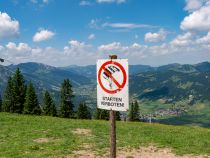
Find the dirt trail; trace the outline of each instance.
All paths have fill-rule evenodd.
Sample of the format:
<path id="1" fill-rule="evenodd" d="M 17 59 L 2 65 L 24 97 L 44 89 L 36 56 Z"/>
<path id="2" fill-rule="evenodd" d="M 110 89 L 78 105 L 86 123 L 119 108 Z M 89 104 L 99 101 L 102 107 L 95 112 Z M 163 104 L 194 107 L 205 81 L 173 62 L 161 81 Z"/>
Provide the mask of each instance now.
<path id="1" fill-rule="evenodd" d="M 210 158 L 210 156 L 202 155 L 204 156 L 196 156 L 190 155 L 178 156 L 173 153 L 170 149 L 159 149 L 153 146 L 148 146 L 150 147 L 145 147 L 138 149 L 134 149 L 130 150 L 126 149 L 119 150 L 117 153 L 117 158 Z M 65 157 L 68 158 L 72 157 L 76 158 L 107 158 L 109 157 L 109 153 L 108 152 L 105 154 L 100 156 L 92 151 L 88 148 L 86 148 L 86 149 L 78 151 L 76 151 L 70 156 Z"/>

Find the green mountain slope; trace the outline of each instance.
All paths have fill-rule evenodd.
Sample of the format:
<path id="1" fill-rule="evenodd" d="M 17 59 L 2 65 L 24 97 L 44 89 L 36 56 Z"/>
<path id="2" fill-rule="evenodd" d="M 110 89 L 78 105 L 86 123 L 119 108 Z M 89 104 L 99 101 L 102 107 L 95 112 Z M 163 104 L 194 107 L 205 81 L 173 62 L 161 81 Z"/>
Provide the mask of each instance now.
<path id="1" fill-rule="evenodd" d="M 141 65 L 133 65 L 129 66 L 129 87 L 130 101 L 138 100 L 140 104 L 140 109 L 142 117 L 148 118 L 148 115 L 153 115 L 156 121 L 165 123 L 184 124 L 194 123 L 202 126 L 209 127 L 210 117 L 209 113 L 210 111 L 210 63 L 205 62 L 194 65 L 184 64 L 186 65 L 176 64 L 171 64 L 158 67 L 154 67 Z M 52 94 L 56 102 L 59 103 L 59 93 L 60 85 L 64 78 L 68 78 L 72 81 L 75 97 L 74 101 L 76 105 L 81 101 L 86 101 L 89 107 L 95 109 L 96 105 L 96 65 L 84 66 L 72 66 L 59 68 L 37 63 L 23 63 L 25 64 L 11 65 L 6 67 L 0 66 L 0 93 L 3 93 L 8 76 L 19 67 L 25 76 L 27 82 L 31 80 L 35 86 L 41 102 L 43 90 L 48 89 Z M 203 108 L 199 108 L 201 104 Z"/>

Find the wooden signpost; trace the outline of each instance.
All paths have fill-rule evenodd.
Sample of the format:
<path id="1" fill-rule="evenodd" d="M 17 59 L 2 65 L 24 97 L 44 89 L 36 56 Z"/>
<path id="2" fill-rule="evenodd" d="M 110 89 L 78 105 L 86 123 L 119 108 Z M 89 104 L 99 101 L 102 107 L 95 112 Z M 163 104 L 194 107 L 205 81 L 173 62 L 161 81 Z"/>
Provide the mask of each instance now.
<path id="1" fill-rule="evenodd" d="M 97 63 L 97 107 L 101 109 L 109 110 L 110 129 L 110 157 L 112 158 L 116 158 L 116 126 L 115 111 L 128 111 L 129 107 L 128 94 L 128 60 L 126 59 L 117 59 L 117 55 L 111 55 L 110 54 L 109 59 L 103 60 L 98 60 Z"/>

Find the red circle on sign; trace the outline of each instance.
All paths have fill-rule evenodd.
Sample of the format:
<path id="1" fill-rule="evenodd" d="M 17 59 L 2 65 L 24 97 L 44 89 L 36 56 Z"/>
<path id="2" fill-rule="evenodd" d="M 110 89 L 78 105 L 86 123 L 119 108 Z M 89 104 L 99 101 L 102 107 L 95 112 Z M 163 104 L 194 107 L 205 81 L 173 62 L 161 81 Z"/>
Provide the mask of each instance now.
<path id="1" fill-rule="evenodd" d="M 121 89 L 125 86 L 127 79 L 126 72 L 122 65 L 120 63 L 113 61 L 108 61 L 104 63 L 100 68 L 98 74 L 98 80 L 101 87 L 105 92 L 112 94 L 119 92 L 117 91 L 121 91 Z M 110 90 L 105 87 L 104 86 L 102 83 L 101 78 L 101 74 L 103 70 L 106 71 L 105 65 L 106 66 L 110 64 L 113 64 L 119 67 L 122 72 L 123 76 L 123 80 L 122 84 L 118 83 L 118 82 L 111 74 L 107 72 L 109 76 L 116 85 L 118 88 L 114 90 Z"/>

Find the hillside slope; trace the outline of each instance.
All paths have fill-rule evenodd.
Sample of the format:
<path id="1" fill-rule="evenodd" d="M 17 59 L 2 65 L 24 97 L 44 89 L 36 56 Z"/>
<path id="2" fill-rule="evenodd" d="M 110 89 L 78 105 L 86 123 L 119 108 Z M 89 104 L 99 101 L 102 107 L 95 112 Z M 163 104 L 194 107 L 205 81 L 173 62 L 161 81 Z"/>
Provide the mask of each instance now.
<path id="1" fill-rule="evenodd" d="M 0 136 L 1 140 L 0 147 L 0 157 L 13 158 L 13 157 L 20 158 L 24 158 L 28 157 L 32 158 L 49 157 L 72 157 L 72 154 L 76 151 L 78 157 L 81 152 L 94 152 L 99 158 L 106 154 L 109 147 L 109 121 L 83 120 L 75 120 L 58 118 L 41 116 L 32 116 L 12 114 L 4 113 L 0 113 Z M 156 146 L 156 147 L 172 149 L 173 152 L 177 154 L 183 154 L 210 155 L 210 130 L 208 129 L 179 126 L 171 126 L 156 124 L 121 122 L 117 122 L 117 147 L 118 151 L 124 149 L 133 149 L 152 144 Z"/>
<path id="2" fill-rule="evenodd" d="M 138 100 L 140 104 L 140 109 L 141 115 L 152 115 L 156 121 L 169 124 L 188 124 L 193 123 L 193 124 L 205 127 L 210 127 L 210 105 L 210 63 L 205 62 L 193 65 L 185 64 L 184 65 L 178 64 L 171 64 L 158 67 L 154 67 L 141 65 L 133 65 L 129 66 L 129 87 L 130 101 Z M 25 77 L 27 82 L 31 80 L 35 85 L 39 98 L 40 102 L 42 102 L 42 95 L 44 90 L 47 89 L 50 91 L 58 106 L 59 100 L 59 91 L 61 83 L 65 78 L 69 78 L 72 82 L 74 91 L 76 96 L 74 100 L 76 107 L 80 101 L 85 101 L 90 108 L 95 109 L 96 107 L 96 65 L 84 66 L 71 66 L 59 68 L 37 63 L 24 63 L 17 65 L 11 65 L 6 67 L 0 66 L 0 93 L 3 93 L 8 76 L 11 75 L 19 66 Z"/>

